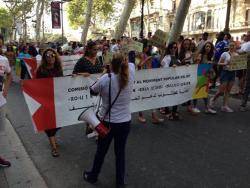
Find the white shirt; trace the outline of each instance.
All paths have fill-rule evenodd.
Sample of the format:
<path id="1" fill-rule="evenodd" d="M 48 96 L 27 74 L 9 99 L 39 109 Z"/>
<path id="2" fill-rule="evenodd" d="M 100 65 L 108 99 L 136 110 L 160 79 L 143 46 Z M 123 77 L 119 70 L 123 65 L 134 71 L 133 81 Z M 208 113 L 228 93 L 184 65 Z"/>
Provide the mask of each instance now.
<path id="1" fill-rule="evenodd" d="M 242 44 L 240 49 L 239 52 L 250 52 L 250 41 L 249 41 L 247 42 L 246 42 Z"/>
<path id="2" fill-rule="evenodd" d="M 3 94 L 2 90 L 4 78 L 5 73 L 10 73 L 11 71 L 11 70 L 8 59 L 5 57 L 0 55 L 0 88 L 1 86 L 0 91 L 0 107 L 4 105 L 6 102 L 5 96 L 4 98 L 3 95 L 1 94 Z"/>
<path id="3" fill-rule="evenodd" d="M 164 68 L 168 68 L 170 64 L 171 60 L 171 56 L 170 55 L 166 55 L 163 59 L 161 63 L 162 67 Z"/>
<path id="4" fill-rule="evenodd" d="M 228 66 L 226 65 L 229 65 L 231 60 L 231 55 L 230 56 L 229 52 L 226 52 L 222 53 L 222 54 L 220 58 L 219 63 L 223 58 L 225 64 L 226 63 L 225 67 L 224 65 L 223 68 L 224 70 L 228 70 Z M 231 54 L 234 55 L 232 56 L 237 55 L 239 54 L 235 53 Z"/>
<path id="5" fill-rule="evenodd" d="M 115 53 L 119 51 L 120 49 L 119 50 L 119 45 L 117 44 L 115 44 L 111 46 L 111 50 L 109 50 L 113 53 Z"/>
<path id="6" fill-rule="evenodd" d="M 128 84 L 125 88 L 121 90 L 120 94 L 111 109 L 111 113 L 110 122 L 114 123 L 118 123 L 127 122 L 131 120 L 131 113 L 129 108 L 130 104 L 133 85 L 135 77 L 135 67 L 133 63 L 129 63 L 129 80 Z M 100 93 L 102 100 L 102 104 L 101 106 L 98 114 L 101 119 L 105 115 L 108 110 L 109 106 L 109 82 L 110 82 L 108 74 L 105 74 L 98 80 L 96 84 L 95 84 L 91 87 L 94 92 Z M 117 74 L 111 73 L 111 105 L 112 103 L 116 97 L 119 91 L 119 79 Z M 103 119 L 108 122 L 109 120 L 109 114 Z"/>
<path id="7" fill-rule="evenodd" d="M 42 58 L 42 57 L 39 53 L 36 57 L 36 61 L 38 66 L 40 65 Z"/>

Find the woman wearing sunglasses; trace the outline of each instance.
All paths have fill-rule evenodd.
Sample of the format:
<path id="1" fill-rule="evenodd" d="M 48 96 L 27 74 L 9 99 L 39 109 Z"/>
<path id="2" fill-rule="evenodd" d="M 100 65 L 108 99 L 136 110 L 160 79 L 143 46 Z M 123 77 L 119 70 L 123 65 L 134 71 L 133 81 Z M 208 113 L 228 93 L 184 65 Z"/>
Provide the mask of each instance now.
<path id="1" fill-rule="evenodd" d="M 180 66 L 181 64 L 181 63 L 178 59 L 178 50 L 177 43 L 175 42 L 171 42 L 168 46 L 166 50 L 165 56 L 162 61 L 161 64 L 162 67 L 165 68 Z M 168 107 L 164 108 L 166 109 L 161 109 L 161 113 L 166 114 L 166 117 L 170 120 L 178 120 L 180 119 L 179 114 L 177 111 L 178 106 L 177 105 L 172 107 L 172 111 L 171 113 Z"/>
<path id="2" fill-rule="evenodd" d="M 57 52 L 52 49 L 46 49 L 43 54 L 40 66 L 39 66 L 36 74 L 36 78 L 44 78 L 59 77 L 63 76 L 61 61 L 57 53 Z M 51 128 L 53 129 L 49 129 L 45 130 L 46 135 L 48 136 L 51 147 L 51 153 L 53 157 L 57 157 L 59 156 L 59 152 L 58 152 L 56 140 L 55 135 L 59 128 Z M 49 127 L 48 124 L 47 127 Z"/>
<path id="3" fill-rule="evenodd" d="M 84 55 L 79 59 L 75 66 L 73 71 L 73 75 L 78 75 L 76 74 L 82 75 L 87 77 L 88 76 L 91 74 L 93 74 L 102 73 L 104 69 L 103 66 L 103 62 L 100 61 L 100 58 L 97 58 L 98 47 L 97 43 L 93 41 L 89 41 L 87 44 Z M 86 135 L 92 132 L 92 130 L 88 125 L 86 128 Z"/>

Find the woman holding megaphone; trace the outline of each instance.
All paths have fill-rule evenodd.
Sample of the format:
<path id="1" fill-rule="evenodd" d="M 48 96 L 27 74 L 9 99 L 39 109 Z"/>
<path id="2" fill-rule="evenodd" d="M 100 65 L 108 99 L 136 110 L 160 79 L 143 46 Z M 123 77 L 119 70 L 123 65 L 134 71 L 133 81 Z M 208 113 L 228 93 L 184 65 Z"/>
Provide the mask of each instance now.
<path id="1" fill-rule="evenodd" d="M 103 123 L 109 130 L 106 135 L 99 135 L 98 143 L 93 166 L 91 171 L 85 171 L 83 175 L 84 180 L 90 183 L 94 183 L 97 181 L 104 159 L 109 147 L 112 140 L 114 137 L 114 147 L 116 158 L 116 182 L 117 186 L 124 185 L 125 165 L 125 147 L 128 135 L 130 130 L 131 114 L 129 107 L 135 75 L 135 69 L 134 64 L 128 62 L 126 58 L 122 54 L 114 54 L 111 63 L 111 73 L 104 74 L 91 88 L 92 93 L 100 93 L 102 100 L 102 104 L 100 109 L 98 113 L 99 118 L 103 120 Z"/>

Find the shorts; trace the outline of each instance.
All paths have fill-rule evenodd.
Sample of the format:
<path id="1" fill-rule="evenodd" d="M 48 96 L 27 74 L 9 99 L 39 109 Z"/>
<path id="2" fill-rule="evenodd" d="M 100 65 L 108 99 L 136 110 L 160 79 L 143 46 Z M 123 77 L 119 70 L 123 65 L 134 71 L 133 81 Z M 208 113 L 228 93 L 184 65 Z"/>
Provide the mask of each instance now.
<path id="1" fill-rule="evenodd" d="M 231 82 L 235 81 L 235 71 L 222 70 L 221 74 L 220 75 L 220 82 L 223 83 L 228 82 L 226 83 Z"/>

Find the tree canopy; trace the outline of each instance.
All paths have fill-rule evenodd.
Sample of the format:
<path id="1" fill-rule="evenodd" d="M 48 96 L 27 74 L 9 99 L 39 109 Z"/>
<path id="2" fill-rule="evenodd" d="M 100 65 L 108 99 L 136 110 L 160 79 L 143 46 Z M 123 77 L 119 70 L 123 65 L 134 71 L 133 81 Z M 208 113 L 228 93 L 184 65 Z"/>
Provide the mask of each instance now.
<path id="1" fill-rule="evenodd" d="M 1 20 L 0 24 L 0 28 L 11 29 L 12 27 L 13 22 L 12 17 L 9 11 L 4 8 L 0 8 L 0 20 Z"/>
<path id="2" fill-rule="evenodd" d="M 86 13 L 87 5 L 87 0 L 71 0 L 67 8 L 68 17 L 70 22 L 70 26 L 74 28 L 80 27 L 84 25 L 85 24 L 84 15 L 85 11 Z M 93 15 L 91 20 L 91 24 L 96 26 L 96 22 L 101 20 L 105 20 L 109 18 L 110 18 L 111 14 L 114 10 L 113 9 L 113 5 L 115 1 L 116 0 L 94 0 L 94 3 L 92 11 Z"/>

